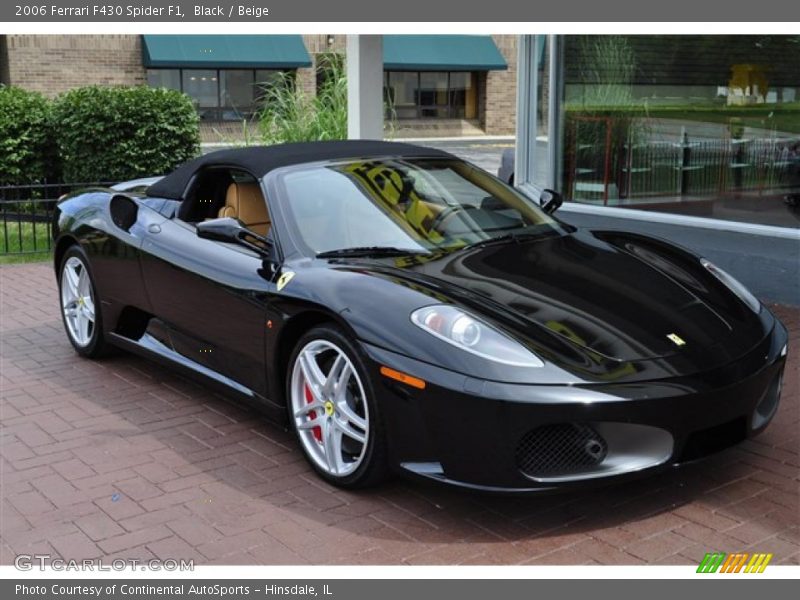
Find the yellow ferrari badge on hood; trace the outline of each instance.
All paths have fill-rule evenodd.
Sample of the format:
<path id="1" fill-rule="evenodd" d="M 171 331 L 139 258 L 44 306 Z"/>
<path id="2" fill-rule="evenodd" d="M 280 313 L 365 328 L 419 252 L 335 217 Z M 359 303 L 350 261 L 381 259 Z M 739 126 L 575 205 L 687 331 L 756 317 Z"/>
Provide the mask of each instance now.
<path id="1" fill-rule="evenodd" d="M 675 333 L 671 333 L 665 336 L 677 346 L 680 347 L 686 345 L 686 341 L 678 335 Z"/>
<path id="2" fill-rule="evenodd" d="M 277 282 L 277 290 L 280 291 L 291 281 L 295 274 L 296 273 L 289 271 L 285 271 L 287 272 L 282 273 Z"/>

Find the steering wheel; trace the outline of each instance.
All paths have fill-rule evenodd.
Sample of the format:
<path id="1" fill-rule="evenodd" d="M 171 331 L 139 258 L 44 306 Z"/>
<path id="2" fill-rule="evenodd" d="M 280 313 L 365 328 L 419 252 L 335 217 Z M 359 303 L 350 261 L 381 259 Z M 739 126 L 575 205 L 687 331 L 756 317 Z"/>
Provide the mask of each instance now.
<path id="1" fill-rule="evenodd" d="M 434 220 L 430 228 L 442 233 L 442 227 L 445 221 L 459 212 L 465 212 L 471 210 L 480 210 L 479 207 L 472 205 L 451 205 L 441 211 Z"/>

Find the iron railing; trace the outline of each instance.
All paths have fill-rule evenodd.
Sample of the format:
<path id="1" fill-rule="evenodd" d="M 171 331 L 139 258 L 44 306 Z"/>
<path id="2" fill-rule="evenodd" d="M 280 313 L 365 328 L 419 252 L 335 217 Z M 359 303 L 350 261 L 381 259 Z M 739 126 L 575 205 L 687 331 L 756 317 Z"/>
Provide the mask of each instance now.
<path id="1" fill-rule="evenodd" d="M 108 183 L 41 183 L 28 185 L 0 186 L 0 256 L 33 254 L 49 252 L 52 245 L 52 220 L 54 207 L 60 197 L 73 191 L 87 187 L 112 185 Z"/>
<path id="2" fill-rule="evenodd" d="M 625 147 L 628 162 L 623 169 L 624 176 L 621 191 L 624 197 L 648 197 L 660 195 L 706 195 L 745 191 L 757 191 L 764 192 L 797 186 L 795 169 L 800 168 L 800 157 L 793 156 L 789 149 L 792 145 L 784 141 L 771 139 L 711 140 L 690 141 L 687 136 L 682 142 L 673 144 L 663 143 Z M 640 167 L 637 175 L 636 165 Z"/>
<path id="3" fill-rule="evenodd" d="M 573 143 L 571 168 L 568 172 L 569 195 L 577 200 L 596 201 L 607 204 L 615 198 L 633 200 L 664 197 L 717 197 L 744 192 L 755 192 L 763 194 L 778 194 L 800 188 L 800 138 L 788 139 L 692 139 L 684 135 L 681 141 L 648 141 L 640 143 L 611 144 L 604 140 L 597 140 L 592 143 Z"/>

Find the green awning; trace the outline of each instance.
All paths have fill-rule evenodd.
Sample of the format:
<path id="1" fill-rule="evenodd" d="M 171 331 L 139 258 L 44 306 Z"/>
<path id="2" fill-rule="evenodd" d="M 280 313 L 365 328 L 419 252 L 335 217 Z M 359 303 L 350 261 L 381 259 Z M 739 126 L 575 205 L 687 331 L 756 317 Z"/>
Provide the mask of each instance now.
<path id="1" fill-rule="evenodd" d="M 482 71 L 507 69 L 507 64 L 491 36 L 467 35 L 385 35 L 383 41 L 384 69 L 400 71 Z"/>
<path id="2" fill-rule="evenodd" d="M 286 69 L 311 66 L 311 60 L 300 35 L 142 35 L 143 62 L 145 67 L 154 68 L 234 68 L 265 69 Z"/>

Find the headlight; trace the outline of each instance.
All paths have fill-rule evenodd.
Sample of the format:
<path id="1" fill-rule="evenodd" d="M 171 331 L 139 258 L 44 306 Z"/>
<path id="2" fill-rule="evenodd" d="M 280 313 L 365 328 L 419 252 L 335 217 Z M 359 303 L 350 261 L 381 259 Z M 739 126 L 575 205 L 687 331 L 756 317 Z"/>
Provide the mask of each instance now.
<path id="1" fill-rule="evenodd" d="M 417 309 L 411 315 L 412 322 L 429 333 L 458 348 L 492 361 L 515 366 L 534 367 L 544 367 L 543 361 L 517 342 L 461 310 L 449 305 L 436 305 Z"/>
<path id="2" fill-rule="evenodd" d="M 727 272 L 705 259 L 700 258 L 701 264 L 713 275 L 725 285 L 752 310 L 757 313 L 760 312 L 761 305 L 759 300 L 740 282 Z"/>

